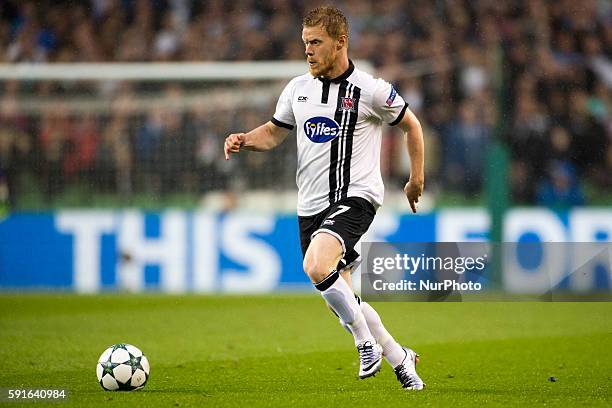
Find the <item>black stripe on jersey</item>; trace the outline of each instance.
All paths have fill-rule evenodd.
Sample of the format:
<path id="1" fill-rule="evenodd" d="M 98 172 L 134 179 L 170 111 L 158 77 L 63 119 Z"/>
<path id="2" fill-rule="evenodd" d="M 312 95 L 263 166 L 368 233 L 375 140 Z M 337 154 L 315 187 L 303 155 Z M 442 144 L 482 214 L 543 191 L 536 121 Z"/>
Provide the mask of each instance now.
<path id="1" fill-rule="evenodd" d="M 346 132 L 346 142 L 343 167 L 343 180 L 340 199 L 347 197 L 350 180 L 350 172 L 352 153 L 353 137 L 357 120 L 360 95 L 360 87 L 355 86 L 351 96 L 353 100 L 353 108 L 350 112 L 350 115 L 348 123 L 348 128 Z"/>
<path id="2" fill-rule="evenodd" d="M 280 121 L 273 117 L 272 116 L 271 122 L 275 125 L 279 127 L 285 128 L 291 130 L 295 127 L 294 126 Z"/>
<path id="3" fill-rule="evenodd" d="M 408 103 L 405 103 L 403 108 L 398 116 L 393 122 L 389 123 L 390 126 L 394 126 L 398 124 L 403 118 L 407 109 L 408 105 Z"/>
<path id="4" fill-rule="evenodd" d="M 347 196 L 350 182 L 350 168 L 352 155 L 353 137 L 358 115 L 358 105 L 360 97 L 360 88 L 343 80 L 340 85 L 338 94 L 337 105 L 334 119 L 339 123 L 341 129 L 340 133 L 332 142 L 330 154 L 330 167 L 329 172 L 330 186 L 329 199 L 330 203 L 334 203 Z M 349 98 L 352 102 L 350 110 L 343 108 L 344 98 Z"/>
<path id="5" fill-rule="evenodd" d="M 345 79 L 340 84 L 338 92 L 337 102 L 334 119 L 340 126 L 339 130 L 340 134 L 333 139 L 331 144 L 330 153 L 329 180 L 329 203 L 335 203 L 335 195 L 338 185 L 338 181 L 337 167 L 339 163 L 339 154 L 340 140 L 342 139 L 343 127 L 342 120 L 343 122 L 344 111 L 341 109 L 342 99 L 346 94 L 348 83 Z"/>
<path id="6" fill-rule="evenodd" d="M 344 164 L 346 157 L 347 137 L 348 123 L 350 116 L 350 110 L 341 109 L 343 110 L 342 121 L 342 130 L 340 143 L 339 150 L 339 160 L 338 165 L 336 170 L 337 174 L 337 185 L 336 190 L 334 195 L 336 203 L 341 197 L 341 190 L 343 183 Z M 354 87 L 354 85 L 349 83 L 345 97 L 346 98 L 351 98 Z"/>
<path id="7" fill-rule="evenodd" d="M 322 88 L 321 103 L 326 104 L 328 103 L 328 99 L 330 86 L 330 81 L 328 80 L 323 80 L 322 78 Z"/>

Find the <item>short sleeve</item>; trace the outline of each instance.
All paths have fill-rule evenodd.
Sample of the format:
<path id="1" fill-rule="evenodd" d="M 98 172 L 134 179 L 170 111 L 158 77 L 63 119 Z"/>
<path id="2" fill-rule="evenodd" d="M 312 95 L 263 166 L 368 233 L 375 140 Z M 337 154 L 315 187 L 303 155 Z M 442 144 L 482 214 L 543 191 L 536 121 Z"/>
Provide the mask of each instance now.
<path id="1" fill-rule="evenodd" d="M 290 81 L 286 86 L 282 92 L 277 102 L 276 109 L 272 119 L 272 123 L 280 127 L 286 128 L 292 130 L 295 126 L 295 119 L 292 106 L 292 102 L 293 86 L 294 82 Z"/>
<path id="2" fill-rule="evenodd" d="M 408 105 L 391 84 L 379 78 L 373 97 L 373 111 L 379 119 L 392 126 L 397 125 L 402 119 L 407 109 Z"/>

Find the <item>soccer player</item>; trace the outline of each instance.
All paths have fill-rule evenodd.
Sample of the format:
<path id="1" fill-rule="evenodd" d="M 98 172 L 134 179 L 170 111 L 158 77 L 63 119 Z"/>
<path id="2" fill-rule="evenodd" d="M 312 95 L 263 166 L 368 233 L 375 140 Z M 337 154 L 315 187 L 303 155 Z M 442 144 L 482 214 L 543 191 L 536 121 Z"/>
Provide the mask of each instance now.
<path id="1" fill-rule="evenodd" d="M 410 177 L 404 189 L 412 211 L 416 213 L 416 206 L 424 185 L 424 151 L 422 130 L 419 122 L 392 85 L 357 69 L 348 57 L 348 23 L 341 11 L 333 7 L 318 7 L 304 17 L 302 35 L 309 72 L 291 80 L 282 92 L 271 120 L 250 132 L 229 135 L 224 143 L 225 159 L 241 150 L 266 151 L 280 144 L 291 130 L 297 126 L 297 157 L 298 215 L 304 270 L 331 309 L 353 336 L 360 358 L 359 378 L 374 376 L 381 368 L 383 354 L 391 366 L 404 389 L 421 390 L 425 386 L 414 369 L 419 356 L 413 350 L 400 346 L 385 328 L 375 310 L 352 292 L 350 274 L 361 258 L 353 247 L 367 230 L 383 200 L 384 188 L 380 171 L 381 134 L 384 123 L 401 128 L 405 134 L 407 148 L 411 161 Z"/>

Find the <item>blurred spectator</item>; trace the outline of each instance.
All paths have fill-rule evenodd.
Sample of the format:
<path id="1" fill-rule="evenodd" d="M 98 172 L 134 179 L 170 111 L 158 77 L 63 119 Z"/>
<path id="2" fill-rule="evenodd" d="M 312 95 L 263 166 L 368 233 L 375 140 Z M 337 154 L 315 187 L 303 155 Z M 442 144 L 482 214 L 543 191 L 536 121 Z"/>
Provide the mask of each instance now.
<path id="1" fill-rule="evenodd" d="M 59 105 L 44 112 L 43 111 L 38 139 L 42 153 L 42 173 L 45 196 L 48 204 L 54 199 L 56 195 L 62 192 L 66 183 L 64 161 L 67 149 L 67 140 L 72 130 L 71 124 L 64 106 Z"/>
<path id="2" fill-rule="evenodd" d="M 150 111 L 142 126 L 136 132 L 134 143 L 134 152 L 136 172 L 139 178 L 138 182 L 142 190 L 147 191 L 159 191 L 160 188 L 156 170 L 156 156 L 162 136 L 163 128 L 163 117 L 164 113 L 162 107 L 156 107 Z"/>
<path id="3" fill-rule="evenodd" d="M 153 153 L 155 167 L 154 172 L 157 176 L 160 182 L 160 192 L 162 196 L 172 193 L 183 192 L 192 193 L 196 192 L 195 158 L 195 135 L 184 126 L 181 113 L 171 110 L 163 112 L 162 119 L 162 126 L 159 141 Z"/>
<path id="4" fill-rule="evenodd" d="M 551 163 L 550 168 L 538 187 L 536 204 L 545 206 L 563 208 L 578 206 L 585 204 L 585 200 L 583 192 L 577 180 L 577 175 L 572 165 L 568 162 L 563 162 L 555 160 Z"/>
<path id="5" fill-rule="evenodd" d="M 9 196 L 8 193 L 8 189 L 6 177 L 4 173 L 3 167 L 0 161 L 0 217 L 4 215 L 8 209 L 9 205 L 8 200 Z"/>
<path id="6" fill-rule="evenodd" d="M 572 156 L 578 170 L 581 175 L 585 175 L 592 171 L 593 168 L 600 168 L 604 163 L 609 137 L 606 133 L 605 129 L 589 111 L 588 96 L 586 92 L 582 90 L 575 90 L 570 95 L 568 129 L 572 135 Z"/>
<path id="7" fill-rule="evenodd" d="M 75 120 L 71 133 L 67 135 L 64 148 L 65 152 L 63 160 L 63 173 L 65 178 L 69 181 L 74 178 L 78 179 L 81 178 L 89 183 L 93 182 L 92 175 L 99 139 L 97 123 L 91 114 L 85 114 Z"/>
<path id="8" fill-rule="evenodd" d="M 3 197 L 0 201 L 12 208 L 17 207 L 20 194 L 24 193 L 25 188 L 22 176 L 33 168 L 33 149 L 31 137 L 28 133 L 26 118 L 19 112 L 15 99 L 15 95 L 18 91 L 18 83 L 13 81 L 6 84 L 3 97 L 0 103 L 0 180 Z"/>
<path id="9" fill-rule="evenodd" d="M 154 51 L 153 55 L 156 60 L 163 61 L 170 61 L 174 59 L 177 54 L 179 46 L 179 34 L 178 22 L 174 17 L 172 13 L 168 12 L 163 16 L 162 27 L 155 37 L 154 42 Z"/>
<path id="10" fill-rule="evenodd" d="M 604 191 L 612 191 L 612 144 L 610 144 L 606 151 L 605 160 L 605 164 L 600 168 L 596 168 L 593 173 L 593 180 L 595 184 L 595 187 L 600 189 Z"/>
<path id="11" fill-rule="evenodd" d="M 444 161 L 445 169 L 445 178 L 450 185 L 465 193 L 468 197 L 480 191 L 483 179 L 483 172 L 486 161 L 486 155 L 491 135 L 491 131 L 477 112 L 475 103 L 469 99 L 461 103 L 458 117 L 452 121 L 446 132 L 443 136 L 445 153 Z"/>
<path id="12" fill-rule="evenodd" d="M 546 115 L 542 114 L 541 108 L 531 94 L 531 90 L 525 90 L 525 93 L 520 96 L 515 108 L 514 121 L 506 138 L 509 146 L 513 164 L 513 171 L 518 171 L 525 175 L 520 180 L 520 186 L 513 186 L 514 191 L 519 195 L 514 198 L 519 202 L 532 202 L 535 193 L 534 189 L 539 179 L 543 175 L 545 163 L 543 159 L 547 153 L 548 149 L 547 133 L 549 124 Z M 524 168 L 519 170 L 520 166 Z"/>
<path id="13" fill-rule="evenodd" d="M 235 163 L 233 162 L 229 163 L 219 160 L 219 155 L 223 148 L 224 139 L 217 136 L 230 126 L 230 117 L 225 120 L 215 120 L 211 118 L 207 111 L 200 106 L 195 108 L 192 114 L 192 128 L 191 130 L 196 137 L 196 167 L 199 181 L 198 182 L 200 192 L 205 193 L 214 190 L 227 189 L 227 174 L 230 169 L 228 165 Z"/>
<path id="14" fill-rule="evenodd" d="M 131 179 L 131 171 L 132 167 L 128 128 L 125 117 L 118 115 L 114 117 L 104 133 L 95 158 L 95 168 L 96 180 L 100 189 L 105 192 L 118 192 L 124 197 L 129 196 L 132 190 Z"/>

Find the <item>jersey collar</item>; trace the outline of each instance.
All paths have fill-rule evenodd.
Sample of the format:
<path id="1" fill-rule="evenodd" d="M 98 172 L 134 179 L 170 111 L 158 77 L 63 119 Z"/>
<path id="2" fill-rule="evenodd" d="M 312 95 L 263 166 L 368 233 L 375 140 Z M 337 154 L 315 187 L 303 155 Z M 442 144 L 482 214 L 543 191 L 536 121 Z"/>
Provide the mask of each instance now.
<path id="1" fill-rule="evenodd" d="M 326 82 L 336 83 L 337 84 L 348 78 L 353 72 L 355 68 L 353 63 L 349 58 L 349 66 L 347 70 L 343 73 L 337 77 L 332 79 L 327 79 L 322 77 L 318 77 L 316 78 L 325 83 Z"/>

